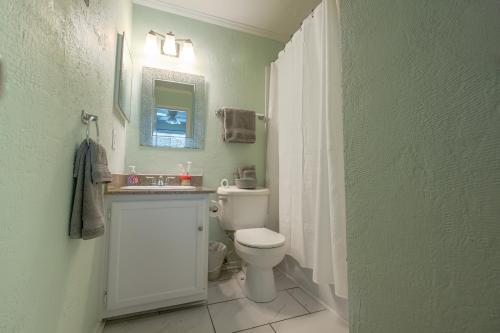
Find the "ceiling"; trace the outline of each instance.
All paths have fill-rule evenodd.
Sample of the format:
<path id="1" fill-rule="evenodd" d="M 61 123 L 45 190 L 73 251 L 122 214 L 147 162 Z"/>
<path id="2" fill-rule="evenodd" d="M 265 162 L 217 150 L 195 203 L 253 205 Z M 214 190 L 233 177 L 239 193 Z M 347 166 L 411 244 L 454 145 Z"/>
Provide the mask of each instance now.
<path id="1" fill-rule="evenodd" d="M 298 28 L 303 20 L 322 0 L 134 0 L 135 3 L 164 11 L 237 30 L 246 32 L 282 41 L 286 41 Z"/>

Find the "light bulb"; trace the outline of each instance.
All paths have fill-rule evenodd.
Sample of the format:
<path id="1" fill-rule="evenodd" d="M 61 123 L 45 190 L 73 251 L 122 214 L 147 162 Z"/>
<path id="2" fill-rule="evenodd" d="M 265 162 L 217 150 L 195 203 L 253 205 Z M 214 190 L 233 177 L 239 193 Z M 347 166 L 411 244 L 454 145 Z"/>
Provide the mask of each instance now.
<path id="1" fill-rule="evenodd" d="M 194 61 L 194 51 L 193 44 L 191 40 L 186 40 L 183 44 L 182 52 L 181 57 L 183 61 L 190 62 Z"/>
<path id="2" fill-rule="evenodd" d="M 146 37 L 146 41 L 145 43 L 144 50 L 147 55 L 156 55 L 158 52 L 158 44 L 157 37 L 154 35 L 150 33 L 148 33 Z"/>
<path id="3" fill-rule="evenodd" d="M 170 32 L 165 35 L 164 43 L 163 44 L 163 53 L 167 55 L 173 56 L 177 56 L 177 49 L 175 35 L 171 32 Z"/>

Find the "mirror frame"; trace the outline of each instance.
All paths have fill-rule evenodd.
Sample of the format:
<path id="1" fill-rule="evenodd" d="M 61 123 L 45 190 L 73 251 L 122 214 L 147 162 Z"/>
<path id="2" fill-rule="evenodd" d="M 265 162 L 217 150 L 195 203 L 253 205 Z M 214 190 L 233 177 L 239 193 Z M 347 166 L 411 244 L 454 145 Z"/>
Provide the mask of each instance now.
<path id="1" fill-rule="evenodd" d="M 134 64 L 128 43 L 128 42 L 125 36 L 125 32 L 121 33 L 117 33 L 116 53 L 115 62 L 115 71 L 114 94 L 113 96 L 115 109 L 119 111 L 126 121 L 130 122 L 132 105 L 131 102 L 133 83 L 133 70 Z M 126 77 L 123 77 L 127 70 L 129 73 L 129 77 L 127 81 L 125 81 Z M 129 91 L 127 96 L 120 96 L 123 91 Z M 121 104 L 122 97 L 125 101 L 125 105 Z M 126 60 L 130 64 L 127 66 Z"/>
<path id="2" fill-rule="evenodd" d="M 205 137 L 206 112 L 204 107 L 205 95 L 205 80 L 203 76 L 149 67 L 143 67 L 142 72 L 142 86 L 141 103 L 140 126 L 140 145 L 145 146 L 159 148 L 182 149 L 203 149 Z M 194 85 L 194 107 L 192 115 L 193 122 L 192 127 L 193 133 L 192 137 L 185 139 L 185 146 L 179 147 L 164 145 L 158 145 L 153 134 L 154 123 L 155 121 L 154 113 L 155 103 L 154 88 L 156 80 L 173 82 L 181 84 Z"/>

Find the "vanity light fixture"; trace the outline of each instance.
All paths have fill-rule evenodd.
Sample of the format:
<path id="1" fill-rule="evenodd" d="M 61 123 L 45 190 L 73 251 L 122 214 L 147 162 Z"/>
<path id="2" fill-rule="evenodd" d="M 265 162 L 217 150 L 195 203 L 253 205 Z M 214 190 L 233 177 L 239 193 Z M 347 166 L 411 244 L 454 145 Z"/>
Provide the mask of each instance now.
<path id="1" fill-rule="evenodd" d="M 192 41 L 190 39 L 186 39 L 188 40 L 184 41 L 181 53 L 181 59 L 187 62 L 192 62 L 194 59 L 194 50 Z"/>
<path id="2" fill-rule="evenodd" d="M 162 50 L 164 54 L 171 56 L 177 56 L 178 52 L 176 40 L 175 35 L 171 32 L 170 32 L 166 34 L 164 39 L 163 42 Z"/>
<path id="3" fill-rule="evenodd" d="M 151 55 L 159 53 L 163 55 L 180 58 L 184 61 L 190 61 L 194 60 L 194 50 L 192 41 L 189 39 L 178 39 L 172 31 L 164 35 L 151 30 L 148 33 L 146 37 L 145 52 Z M 159 44 L 161 47 L 157 48 Z"/>
<path id="4" fill-rule="evenodd" d="M 153 55 L 157 53 L 158 51 L 158 39 L 156 35 L 152 33 L 154 32 L 153 31 L 149 31 L 151 32 L 147 34 L 144 49 L 145 53 L 149 55 Z"/>

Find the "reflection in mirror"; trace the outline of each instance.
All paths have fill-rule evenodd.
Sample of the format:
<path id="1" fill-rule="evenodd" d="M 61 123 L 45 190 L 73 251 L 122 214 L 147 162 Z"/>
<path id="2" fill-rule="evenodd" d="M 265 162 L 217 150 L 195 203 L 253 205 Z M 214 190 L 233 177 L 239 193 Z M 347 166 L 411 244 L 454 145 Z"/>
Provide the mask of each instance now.
<path id="1" fill-rule="evenodd" d="M 194 85 L 183 84 L 167 81 L 155 80 L 155 86 L 154 90 L 156 125 L 154 129 L 154 135 L 161 136 L 171 136 L 187 138 L 192 138 L 193 134 L 192 127 L 192 119 L 195 91 Z"/>
<path id="2" fill-rule="evenodd" d="M 141 145 L 172 148 L 202 148 L 204 139 L 205 116 L 204 107 L 204 78 L 200 76 L 166 70 L 143 67 L 142 101 L 141 124 Z"/>

